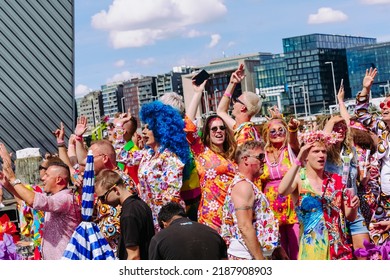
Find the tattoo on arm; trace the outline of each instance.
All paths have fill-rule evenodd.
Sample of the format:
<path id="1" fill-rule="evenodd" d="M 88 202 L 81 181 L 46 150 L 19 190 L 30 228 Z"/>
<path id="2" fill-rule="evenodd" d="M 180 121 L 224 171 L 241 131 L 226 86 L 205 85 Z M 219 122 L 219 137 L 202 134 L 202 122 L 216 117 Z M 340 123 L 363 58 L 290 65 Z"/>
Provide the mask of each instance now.
<path id="1" fill-rule="evenodd" d="M 250 206 L 241 206 L 243 207 L 239 207 L 235 208 L 236 212 L 238 210 L 249 210 L 253 208 Z"/>

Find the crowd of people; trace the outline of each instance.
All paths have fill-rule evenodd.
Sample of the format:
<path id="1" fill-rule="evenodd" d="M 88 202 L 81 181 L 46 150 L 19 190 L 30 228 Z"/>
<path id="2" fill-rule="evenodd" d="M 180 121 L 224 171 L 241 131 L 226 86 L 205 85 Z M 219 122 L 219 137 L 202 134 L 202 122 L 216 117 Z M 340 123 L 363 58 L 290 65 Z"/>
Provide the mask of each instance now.
<path id="1" fill-rule="evenodd" d="M 112 123 L 107 139 L 97 140 L 87 147 L 83 137 L 87 130 L 87 118 L 79 116 L 74 132 L 65 144 L 65 132 L 62 124 L 53 133 L 58 146 L 58 153 L 43 160 L 39 167 L 41 186 L 31 186 L 17 178 L 14 172 L 12 158 L 4 143 L 0 143 L 0 156 L 3 163 L 0 175 L 1 186 L 14 195 L 17 201 L 21 218 L 19 235 L 30 241 L 34 254 L 18 258 L 49 260 L 61 259 L 76 228 L 82 220 L 82 210 L 84 206 L 83 177 L 88 153 L 93 155 L 94 187 L 93 220 L 117 259 L 146 260 L 188 259 L 201 260 L 293 260 L 388 259 L 390 250 L 390 184 L 387 179 L 390 173 L 390 96 L 380 106 L 382 116 L 372 116 L 368 110 L 370 91 L 378 69 L 368 69 L 362 83 L 362 90 L 357 94 L 355 114 L 350 115 L 344 104 L 344 87 L 340 87 L 338 94 L 340 114 L 318 118 L 314 126 L 304 129 L 299 121 L 293 118 L 286 119 L 276 107 L 269 108 L 266 122 L 259 128 L 250 120 L 261 110 L 261 99 L 253 92 L 244 91 L 239 95 L 233 94 L 235 87 L 245 79 L 245 68 L 241 64 L 232 75 L 215 114 L 201 121 L 196 116 L 207 80 L 199 85 L 193 81 L 194 94 L 186 111 L 182 96 L 172 92 L 142 107 L 139 116 L 143 125 L 141 136 L 137 135 L 137 117 L 128 113 L 118 113 Z M 0 242 L 9 238 L 5 223 L 0 225 Z M 17 253 L 0 255 L 4 258 L 17 258 Z M 11 250 L 11 246 L 3 245 L 4 250 Z"/>

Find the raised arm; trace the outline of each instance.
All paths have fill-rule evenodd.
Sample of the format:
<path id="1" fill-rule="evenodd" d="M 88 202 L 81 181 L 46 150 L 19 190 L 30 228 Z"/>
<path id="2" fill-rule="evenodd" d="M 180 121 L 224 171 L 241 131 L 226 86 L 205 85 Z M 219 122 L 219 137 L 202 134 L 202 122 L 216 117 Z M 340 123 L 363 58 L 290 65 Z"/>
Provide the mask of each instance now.
<path id="1" fill-rule="evenodd" d="M 198 109 L 202 96 L 207 80 L 204 81 L 201 85 L 197 86 L 194 80 L 192 80 L 193 90 L 194 88 L 194 93 L 190 103 L 190 105 L 187 111 L 187 116 L 191 121 L 195 121 L 196 117 L 196 113 Z"/>
<path id="2" fill-rule="evenodd" d="M 293 118 L 290 118 L 290 120 L 288 124 L 289 138 L 289 143 L 291 148 L 295 155 L 299 154 L 300 146 L 298 139 L 298 133 L 299 121 Z"/>
<path id="3" fill-rule="evenodd" d="M 247 181 L 242 181 L 233 186 L 231 195 L 237 219 L 237 223 L 245 243 L 251 255 L 257 260 L 264 260 L 260 243 L 256 235 L 256 232 L 253 226 L 253 213 L 254 195 L 252 187 Z"/>
<path id="4" fill-rule="evenodd" d="M 345 107 L 344 98 L 345 93 L 344 89 L 344 85 L 342 84 L 339 89 L 338 94 L 337 96 L 339 105 L 340 113 L 344 120 L 346 121 L 347 125 L 349 125 L 351 116 L 350 115 L 348 112 L 346 105 Z"/>
<path id="5" fill-rule="evenodd" d="M 233 128 L 235 124 L 235 121 L 228 113 L 230 102 L 231 97 L 232 99 L 232 95 L 237 84 L 242 82 L 241 81 L 245 78 L 244 71 L 244 65 L 240 64 L 239 68 L 231 75 L 229 84 L 225 91 L 225 92 L 221 99 L 217 109 L 217 113 L 225 122 L 229 128 L 229 129 L 233 131 Z"/>
<path id="6" fill-rule="evenodd" d="M 15 196 L 24 201 L 30 206 L 32 206 L 34 201 L 35 196 L 35 192 L 28 189 L 21 183 L 14 184 L 16 177 L 14 172 L 12 168 L 12 161 L 10 156 L 4 144 L 0 142 L 0 156 L 3 162 L 3 170 L 0 176 L 3 186 Z"/>
<path id="7" fill-rule="evenodd" d="M 293 198 L 293 201 L 297 201 L 298 195 L 298 179 L 299 181 L 298 171 L 301 166 L 306 159 L 309 152 L 314 143 L 308 143 L 306 144 L 300 148 L 299 154 L 297 156 L 295 161 L 293 162 L 291 167 L 285 175 L 279 185 L 278 190 L 279 194 L 283 195 L 287 195 L 292 194 Z"/>
<path id="8" fill-rule="evenodd" d="M 86 132 L 87 128 L 87 117 L 82 115 L 78 118 L 77 123 L 75 130 L 76 140 L 76 150 L 77 160 L 80 165 L 85 165 L 86 161 L 87 154 L 87 150 L 85 148 L 83 138 L 83 134 Z"/>
<path id="9" fill-rule="evenodd" d="M 72 165 L 68 156 L 67 150 L 64 139 L 65 135 L 65 132 L 63 122 L 61 122 L 60 125 L 60 127 L 56 129 L 53 133 L 55 135 L 57 143 L 58 149 L 59 157 L 65 164 L 69 166 L 69 168 L 72 168 L 73 165 Z"/>

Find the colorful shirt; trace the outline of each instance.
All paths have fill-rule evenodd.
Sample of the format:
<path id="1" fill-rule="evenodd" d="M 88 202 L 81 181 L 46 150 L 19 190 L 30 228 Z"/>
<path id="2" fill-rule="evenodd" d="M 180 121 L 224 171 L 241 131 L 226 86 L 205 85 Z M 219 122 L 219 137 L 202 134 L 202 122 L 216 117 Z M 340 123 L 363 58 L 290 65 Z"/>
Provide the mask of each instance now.
<path id="1" fill-rule="evenodd" d="M 77 202 L 75 196 L 70 189 L 64 189 L 52 195 L 48 195 L 36 192 L 33 204 L 33 208 L 36 210 L 40 210 L 45 212 L 44 224 L 42 238 L 42 257 L 46 260 L 52 260 L 61 259 L 67 245 L 75 229 L 81 221 L 81 209 Z"/>
<path id="2" fill-rule="evenodd" d="M 234 139 L 235 139 L 238 146 L 239 146 L 246 142 L 251 140 L 255 140 L 259 141 L 261 139 L 258 132 L 255 127 L 253 122 L 245 122 L 236 127 L 236 124 L 233 129 L 234 131 Z"/>
<path id="3" fill-rule="evenodd" d="M 324 172 L 325 178 L 323 181 L 322 195 L 317 194 L 311 186 L 306 174 L 306 168 L 300 169 L 300 177 L 302 181 L 302 186 L 299 191 L 299 200 L 296 209 L 300 225 L 300 239 L 298 259 L 303 260 L 327 260 L 352 259 L 352 249 L 348 242 L 348 236 L 346 228 L 346 223 L 342 205 L 344 200 L 343 193 L 346 186 L 342 184 L 340 175 Z"/>
<path id="4" fill-rule="evenodd" d="M 95 206 L 97 214 L 97 224 L 101 232 L 108 242 L 115 253 L 119 243 L 120 233 L 120 220 L 121 206 L 113 207 L 111 205 L 100 203 L 102 202 L 96 198 Z M 127 189 L 132 190 L 137 189 L 132 179 L 125 173 L 121 169 L 116 169 L 113 171 L 117 172 L 125 183 Z"/>
<path id="5" fill-rule="evenodd" d="M 222 217 L 222 208 L 225 198 L 227 189 L 231 182 L 236 172 L 236 165 L 231 161 L 216 153 L 204 145 L 197 132 L 197 128 L 192 121 L 188 121 L 186 124 L 187 139 L 190 145 L 191 150 L 195 156 L 196 166 L 200 178 L 201 196 L 198 211 L 198 222 L 209 226 L 219 232 L 221 231 Z"/>
<path id="6" fill-rule="evenodd" d="M 279 161 L 275 163 L 271 163 L 267 151 L 265 154 L 266 164 L 264 164 L 264 171 L 261 176 L 263 191 L 267 198 L 270 203 L 270 206 L 274 214 L 276 219 L 279 221 L 279 225 L 283 225 L 294 224 L 298 222 L 293 202 L 290 195 L 285 196 L 278 194 L 278 188 L 280 183 L 284 176 L 291 167 L 291 163 L 288 148 L 284 147 L 281 152 L 279 159 Z"/>
<path id="7" fill-rule="evenodd" d="M 245 247 L 248 253 L 249 252 L 241 232 L 238 226 L 238 224 L 235 207 L 231 195 L 232 191 L 236 184 L 242 181 L 248 182 L 252 187 L 254 194 L 254 203 L 252 207 L 253 213 L 252 224 L 256 232 L 256 236 L 259 242 L 265 256 L 271 255 L 273 250 L 279 245 L 279 237 L 278 222 L 270 209 L 268 200 L 262 192 L 257 188 L 255 184 L 246 178 L 242 174 L 238 173 L 235 176 L 231 184 L 228 189 L 223 209 L 223 213 L 222 236 L 228 244 L 232 244 L 232 241 L 236 241 Z M 231 254 L 231 252 L 227 251 Z"/>
<path id="8" fill-rule="evenodd" d="M 138 151 L 128 151 L 122 150 L 117 153 L 117 161 L 122 162 L 128 165 L 139 165 L 138 173 L 139 183 L 139 193 L 141 198 L 148 204 L 152 211 L 154 223 L 156 231 L 160 230 L 157 219 L 158 214 L 162 206 L 170 202 L 176 202 L 181 204 L 185 209 L 185 204 L 180 195 L 180 191 L 182 186 L 184 165 L 177 155 L 167 149 L 156 152 L 152 149 L 149 148 Z"/>

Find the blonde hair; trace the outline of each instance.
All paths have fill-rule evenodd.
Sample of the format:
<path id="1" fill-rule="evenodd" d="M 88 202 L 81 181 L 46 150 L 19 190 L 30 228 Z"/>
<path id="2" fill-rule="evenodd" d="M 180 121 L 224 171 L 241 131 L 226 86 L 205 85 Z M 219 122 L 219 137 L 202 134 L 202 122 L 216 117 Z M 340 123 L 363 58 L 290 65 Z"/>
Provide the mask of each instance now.
<path id="1" fill-rule="evenodd" d="M 248 113 L 251 117 L 259 113 L 260 109 L 261 109 L 262 103 L 261 98 L 255 93 L 248 91 L 246 91 L 242 93 L 243 98 L 245 99 L 244 102 L 247 109 Z"/>
<path id="2" fill-rule="evenodd" d="M 178 110 L 183 117 L 184 117 L 185 113 L 185 107 L 183 99 L 183 97 L 175 92 L 167 92 L 162 96 L 158 99 L 164 104 L 169 105 L 173 107 Z"/>
<path id="3" fill-rule="evenodd" d="M 288 142 L 289 144 L 289 140 L 290 134 L 289 136 L 288 126 L 286 122 L 282 119 L 278 118 L 275 118 L 268 121 L 268 122 L 263 125 L 262 132 L 262 137 L 265 142 L 265 146 L 264 149 L 268 152 L 270 151 L 270 147 L 272 146 L 269 135 L 270 128 L 272 124 L 280 123 L 285 129 L 286 133 L 284 142 L 283 143 L 283 147 L 287 146 Z"/>

